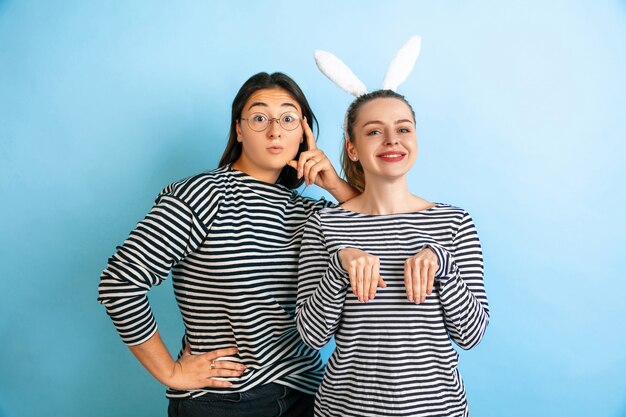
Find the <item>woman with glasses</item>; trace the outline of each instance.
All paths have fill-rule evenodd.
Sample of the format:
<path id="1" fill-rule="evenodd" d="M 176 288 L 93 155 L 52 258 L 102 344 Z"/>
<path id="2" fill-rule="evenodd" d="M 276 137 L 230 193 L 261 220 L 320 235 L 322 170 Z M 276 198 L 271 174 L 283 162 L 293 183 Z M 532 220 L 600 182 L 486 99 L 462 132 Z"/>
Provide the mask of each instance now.
<path id="1" fill-rule="evenodd" d="M 407 188 L 407 174 L 415 163 L 418 152 L 414 112 L 404 97 L 390 90 L 379 90 L 359 96 L 350 106 L 347 113 L 346 140 L 341 162 L 348 181 L 364 193 L 337 207 L 326 208 L 314 214 L 306 225 L 301 250 L 297 307 L 297 327 L 307 345 L 319 349 L 334 335 L 336 346 L 316 398 L 315 416 L 468 416 L 469 412 L 463 383 L 457 368 L 458 356 L 450 341 L 465 349 L 473 347 L 482 339 L 489 320 L 489 309 L 483 283 L 483 258 L 478 236 L 470 215 L 463 209 L 445 204 L 432 203 L 412 194 Z"/>
<path id="2" fill-rule="evenodd" d="M 104 304 L 123 340 L 141 363 L 156 379 L 168 388 L 169 416 L 287 416 L 312 415 L 314 394 L 322 378 L 323 367 L 319 354 L 301 341 L 294 322 L 299 251 L 304 224 L 317 211 L 332 204 L 324 200 L 312 201 L 293 191 L 303 183 L 320 185 L 342 203 L 359 193 L 340 178 L 323 152 L 316 148 L 311 126 L 317 121 L 302 91 L 292 79 L 281 73 L 258 73 L 246 81 L 233 100 L 229 138 L 218 168 L 168 185 L 158 196 L 152 209 L 109 260 L 99 285 L 99 301 Z M 147 290 L 165 280 L 171 270 L 175 294 L 185 325 L 183 348 L 177 360 L 173 359 L 161 339 L 147 299 Z"/>

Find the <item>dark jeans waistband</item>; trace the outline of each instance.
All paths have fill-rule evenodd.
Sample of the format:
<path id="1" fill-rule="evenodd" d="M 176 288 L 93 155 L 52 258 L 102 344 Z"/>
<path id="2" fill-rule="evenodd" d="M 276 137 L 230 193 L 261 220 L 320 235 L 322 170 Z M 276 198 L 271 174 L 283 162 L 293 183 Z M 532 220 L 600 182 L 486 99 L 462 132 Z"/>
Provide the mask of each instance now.
<path id="1" fill-rule="evenodd" d="M 219 394 L 207 393 L 198 397 L 177 399 L 169 399 L 168 417 L 203 417 L 207 416 L 222 417 L 313 417 L 314 396 L 293 389 L 276 383 L 271 383 L 256 387 L 240 393 L 229 393 Z"/>

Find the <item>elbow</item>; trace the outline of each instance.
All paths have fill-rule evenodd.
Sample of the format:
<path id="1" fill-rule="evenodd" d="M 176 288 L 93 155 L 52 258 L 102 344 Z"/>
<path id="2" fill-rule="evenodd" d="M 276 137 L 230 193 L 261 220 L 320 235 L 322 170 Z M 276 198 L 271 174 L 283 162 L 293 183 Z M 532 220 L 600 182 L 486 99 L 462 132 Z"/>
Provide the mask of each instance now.
<path id="1" fill-rule="evenodd" d="M 312 349 L 319 350 L 326 344 L 321 340 L 312 336 L 310 333 L 303 329 L 298 325 L 297 328 L 298 328 L 298 332 L 302 341 L 308 346 L 312 348 Z"/>
<path id="2" fill-rule="evenodd" d="M 470 340 L 457 340 L 456 343 L 460 348 L 467 351 L 478 345 L 482 339 L 483 338 L 476 338 L 478 339 Z"/>
<path id="3" fill-rule="evenodd" d="M 310 338 L 308 338 L 302 337 L 301 333 L 301 337 L 304 343 L 308 346 L 315 350 L 319 350 L 323 348 L 324 347 L 326 343 L 319 343 L 321 342 Z"/>
<path id="4" fill-rule="evenodd" d="M 481 342 L 483 334 L 481 334 L 476 337 L 468 338 L 455 338 L 455 343 L 462 349 L 467 351 L 478 345 Z"/>
<path id="5" fill-rule="evenodd" d="M 484 336 L 488 323 L 488 318 L 486 318 L 482 325 L 478 328 L 476 332 L 474 332 L 470 335 L 467 335 L 463 337 L 454 338 L 455 342 L 461 349 L 465 350 L 469 350 L 478 345 L 482 340 Z"/>
<path id="6" fill-rule="evenodd" d="M 327 341 L 325 341 L 321 338 L 317 337 L 316 336 L 315 332 L 311 331 L 307 326 L 303 324 L 299 316 L 297 317 L 296 324 L 297 330 L 301 339 L 305 344 L 313 349 L 318 350 L 322 349 L 325 345 Z"/>

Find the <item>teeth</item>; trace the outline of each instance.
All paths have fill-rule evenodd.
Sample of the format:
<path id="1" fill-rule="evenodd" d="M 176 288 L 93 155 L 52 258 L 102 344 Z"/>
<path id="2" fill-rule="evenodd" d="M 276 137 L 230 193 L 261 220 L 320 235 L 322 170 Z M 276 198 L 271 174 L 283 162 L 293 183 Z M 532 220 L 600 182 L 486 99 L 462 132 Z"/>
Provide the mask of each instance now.
<path id="1" fill-rule="evenodd" d="M 385 154 L 380 156 L 384 157 L 398 157 L 403 155 L 401 154 Z"/>

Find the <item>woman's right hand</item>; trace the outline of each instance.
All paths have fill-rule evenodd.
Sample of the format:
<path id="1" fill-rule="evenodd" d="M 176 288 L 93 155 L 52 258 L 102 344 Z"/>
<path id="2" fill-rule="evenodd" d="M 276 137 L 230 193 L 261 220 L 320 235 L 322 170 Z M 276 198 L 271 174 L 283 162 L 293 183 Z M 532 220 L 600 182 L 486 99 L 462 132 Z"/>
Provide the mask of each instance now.
<path id="1" fill-rule="evenodd" d="M 342 266 L 348 273 L 351 287 L 353 292 L 358 298 L 360 302 L 367 302 L 375 297 L 377 287 L 386 288 L 387 285 L 380 275 L 380 261 L 378 257 L 356 248 L 349 247 L 340 250 L 338 255 Z"/>
<path id="2" fill-rule="evenodd" d="M 297 178 L 304 178 L 307 185 L 314 184 L 326 190 L 339 202 L 345 202 L 361 194 L 340 177 L 330 161 L 323 151 L 317 148 L 315 137 L 305 117 L 303 118 L 302 125 L 308 146 L 308 150 L 301 153 L 297 161 L 295 160 L 289 161 L 287 165 L 297 170 Z"/>
<path id="3" fill-rule="evenodd" d="M 244 372 L 246 368 L 243 364 L 219 359 L 222 357 L 234 356 L 237 352 L 237 348 L 226 348 L 196 355 L 192 355 L 187 344 L 182 355 L 175 363 L 170 378 L 166 381 L 166 385 L 171 388 L 181 390 L 186 390 L 199 389 L 207 387 L 213 387 L 224 388 L 232 386 L 231 382 L 220 380 L 214 378 L 233 377 L 240 377 Z"/>
<path id="4" fill-rule="evenodd" d="M 297 178 L 304 178 L 306 185 L 315 184 L 324 189 L 330 191 L 336 189 L 342 181 L 328 158 L 321 149 L 317 148 L 315 137 L 305 117 L 301 123 L 306 139 L 308 150 L 301 152 L 298 160 L 289 161 L 287 164 L 297 171 Z"/>

